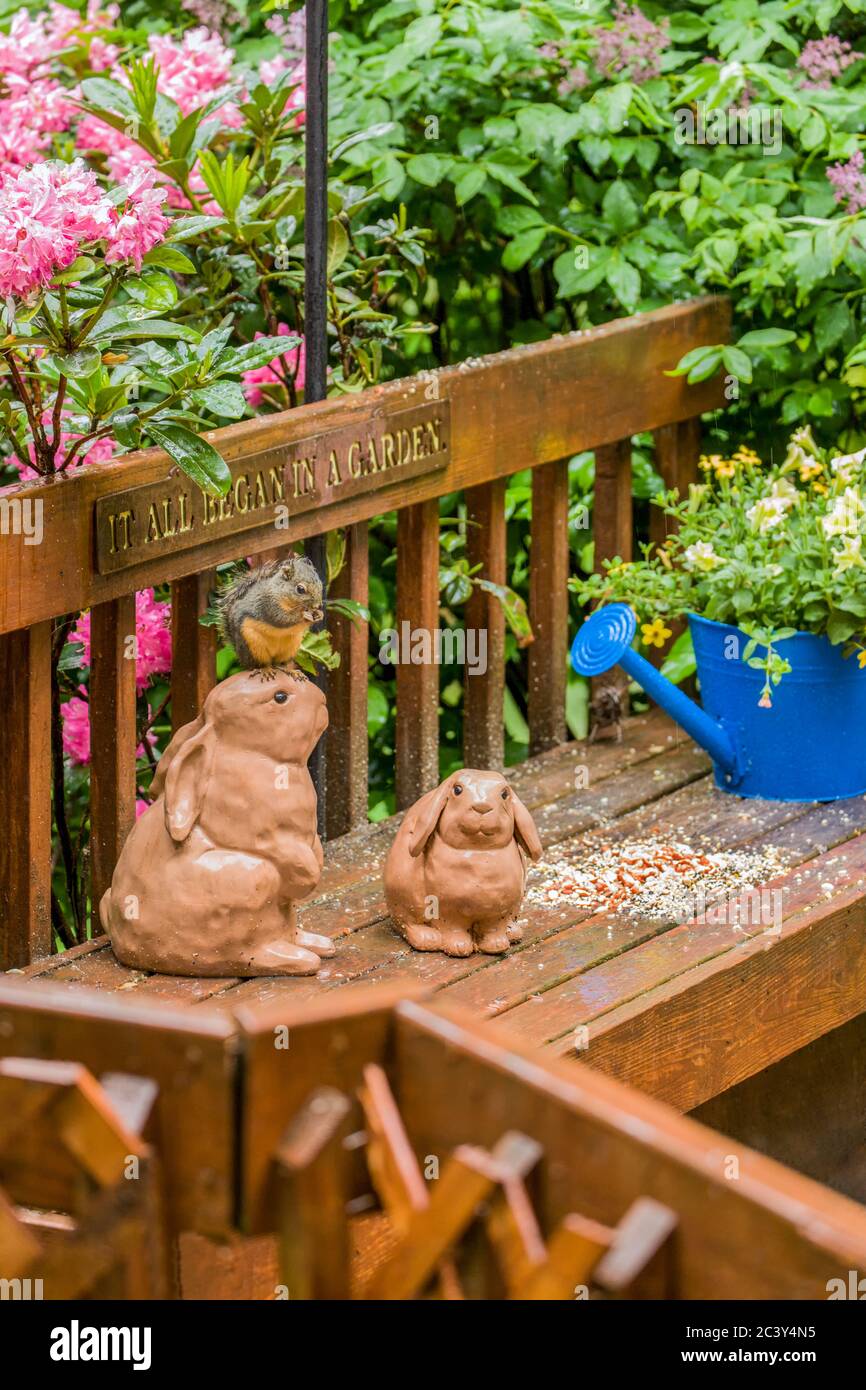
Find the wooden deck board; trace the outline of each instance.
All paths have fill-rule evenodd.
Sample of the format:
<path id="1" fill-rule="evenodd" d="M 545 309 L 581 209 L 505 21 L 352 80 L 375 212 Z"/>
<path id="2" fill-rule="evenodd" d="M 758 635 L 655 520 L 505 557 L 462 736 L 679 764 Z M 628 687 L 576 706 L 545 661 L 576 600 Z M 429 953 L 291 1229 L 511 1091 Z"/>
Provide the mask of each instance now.
<path id="1" fill-rule="evenodd" d="M 783 867 L 777 879 L 754 886 L 782 891 L 783 932 L 773 936 L 761 925 L 682 925 L 674 919 L 634 917 L 623 910 L 589 914 L 567 904 L 526 903 L 524 941 L 503 957 L 454 958 L 411 951 L 388 920 L 381 887 L 382 865 L 399 819 L 364 828 L 327 845 L 325 870 L 317 897 L 301 909 L 305 927 L 336 937 L 339 951 L 314 979 L 187 980 L 126 970 L 102 939 L 27 968 L 25 977 L 131 996 L 140 1006 L 152 999 L 232 1014 L 240 1008 L 317 1000 L 334 989 L 410 981 L 436 991 L 443 1008 L 457 1006 L 495 1021 L 513 1038 L 587 1061 L 684 1104 L 688 1098 L 676 1065 L 640 1061 L 643 1040 L 654 1035 L 653 1010 L 688 1017 L 690 991 L 704 992 L 730 968 L 739 980 L 746 950 L 771 952 L 786 945 L 796 923 L 835 921 L 831 905 L 866 922 L 866 797 L 821 806 L 745 801 L 716 790 L 708 773 L 708 760 L 660 711 L 627 721 L 623 743 L 571 744 L 552 749 L 514 769 L 511 780 L 533 812 L 548 857 L 583 853 L 649 836 L 705 851 L 774 849 Z M 724 1008 L 716 999 L 719 1046 L 725 1045 Z M 832 1028 L 847 1005 L 825 1010 L 824 1025 Z M 585 768 L 584 785 L 576 787 L 576 769 Z M 578 1054 L 574 1029 L 583 1029 Z"/>

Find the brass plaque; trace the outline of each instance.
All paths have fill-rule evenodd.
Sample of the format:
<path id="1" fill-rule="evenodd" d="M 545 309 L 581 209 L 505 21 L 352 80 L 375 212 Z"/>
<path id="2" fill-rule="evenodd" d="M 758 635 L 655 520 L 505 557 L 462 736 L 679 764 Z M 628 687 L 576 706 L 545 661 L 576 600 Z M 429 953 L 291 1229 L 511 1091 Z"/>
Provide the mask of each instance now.
<path id="1" fill-rule="evenodd" d="M 138 565 L 164 553 L 188 549 L 219 537 L 247 531 L 273 529 L 275 545 L 293 516 L 361 494 L 380 490 L 401 480 L 444 469 L 448 461 L 450 444 L 450 404 L 446 399 L 374 417 L 350 426 L 342 426 L 231 464 L 232 486 L 225 498 L 207 496 L 178 469 L 160 483 L 142 485 L 98 499 L 95 505 L 95 542 L 97 571 L 102 574 Z"/>

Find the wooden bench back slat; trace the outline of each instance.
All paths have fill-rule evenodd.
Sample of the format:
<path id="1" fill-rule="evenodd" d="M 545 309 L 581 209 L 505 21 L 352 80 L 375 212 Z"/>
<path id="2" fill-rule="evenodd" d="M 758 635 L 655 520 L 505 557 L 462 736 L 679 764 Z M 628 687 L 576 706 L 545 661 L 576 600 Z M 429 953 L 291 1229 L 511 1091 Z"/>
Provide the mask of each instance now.
<path id="1" fill-rule="evenodd" d="M 0 638 L 0 858 L 0 970 L 18 968 L 51 951 L 51 622 L 44 622 Z"/>
<path id="2" fill-rule="evenodd" d="M 529 648 L 528 683 L 528 705 L 531 754 L 539 753 L 564 741 L 566 736 L 565 706 L 568 623 L 568 461 L 563 460 L 543 465 L 534 471 L 532 483 L 532 520 L 530 566 L 530 619 L 535 639 Z"/>
<path id="3" fill-rule="evenodd" d="M 340 657 L 340 665 L 329 674 L 328 694 L 329 726 L 327 741 L 326 781 L 330 791 L 326 806 L 328 838 L 334 838 L 364 824 L 367 818 L 368 798 L 367 677 L 368 667 L 368 624 L 333 613 L 328 622 L 334 648 Z M 350 599 L 367 607 L 369 596 L 368 523 L 363 521 L 347 528 L 345 535 L 345 562 L 329 589 L 329 597 Z"/>
<path id="4" fill-rule="evenodd" d="M 431 499 L 398 512 L 397 551 L 397 605 L 396 628 L 400 641 L 401 659 L 396 668 L 397 703 L 395 775 L 397 810 L 408 807 L 424 792 L 436 786 L 439 780 L 438 745 L 439 665 L 431 661 L 408 660 L 412 652 L 405 650 L 404 629 L 414 635 L 427 631 L 432 642 L 439 623 L 439 509 L 437 500 Z"/>
<path id="5" fill-rule="evenodd" d="M 655 432 L 656 454 L 656 467 L 667 489 L 677 488 L 684 499 L 687 495 L 689 486 L 699 480 L 698 464 L 700 449 L 701 424 L 698 418 L 663 426 Z M 673 521 L 655 506 L 650 513 L 650 539 L 657 545 L 662 543 L 673 528 Z"/>
<path id="6" fill-rule="evenodd" d="M 631 561 L 633 554 L 633 517 L 630 438 L 626 438 L 596 450 L 593 529 L 594 549 L 593 560 L 595 572 L 604 573 L 603 561 L 618 556 L 625 561 Z M 621 693 L 623 715 L 628 712 L 628 694 L 629 678 L 619 666 L 601 676 L 592 679 L 591 686 L 594 694 L 600 687 L 616 684 Z"/>
<path id="7" fill-rule="evenodd" d="M 115 864 L 135 818 L 136 784 L 136 675 L 135 642 L 136 626 L 135 593 L 92 607 L 91 611 L 91 674 L 89 692 L 91 732 L 91 772 L 90 795 L 91 831 L 91 886 L 94 920 L 102 894 L 110 885 Z"/>
<path id="8" fill-rule="evenodd" d="M 466 767 L 502 769 L 504 762 L 503 696 L 505 677 L 505 618 L 502 606 L 496 596 L 476 587 L 466 606 L 465 623 L 467 632 L 486 633 L 486 672 L 473 674 L 467 663 L 464 681 L 464 759 Z M 507 581 L 505 503 L 506 479 L 501 478 L 467 490 L 467 557 L 471 567 L 480 566 L 479 576 L 502 586 Z"/>
<path id="9" fill-rule="evenodd" d="M 216 681 L 217 630 L 211 626 L 203 626 L 198 619 L 207 611 L 211 591 L 216 581 L 215 571 L 204 571 L 173 581 L 171 591 L 172 651 L 171 692 L 171 715 L 173 732 L 196 717 L 206 696 Z"/>

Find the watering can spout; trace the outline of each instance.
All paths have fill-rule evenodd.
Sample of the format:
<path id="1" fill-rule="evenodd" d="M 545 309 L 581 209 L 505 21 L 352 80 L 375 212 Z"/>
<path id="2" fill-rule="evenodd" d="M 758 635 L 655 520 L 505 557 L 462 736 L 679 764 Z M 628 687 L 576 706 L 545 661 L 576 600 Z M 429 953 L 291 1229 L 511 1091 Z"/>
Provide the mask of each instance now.
<path id="1" fill-rule="evenodd" d="M 735 785 L 740 779 L 737 747 L 729 732 L 666 678 L 631 646 L 636 628 L 635 612 L 625 603 L 616 603 L 597 609 L 578 631 L 571 648 L 571 664 L 577 673 L 586 677 L 598 676 L 617 665 L 621 666 L 657 704 L 664 708 L 691 737 L 703 746 L 723 773 L 728 784 Z"/>

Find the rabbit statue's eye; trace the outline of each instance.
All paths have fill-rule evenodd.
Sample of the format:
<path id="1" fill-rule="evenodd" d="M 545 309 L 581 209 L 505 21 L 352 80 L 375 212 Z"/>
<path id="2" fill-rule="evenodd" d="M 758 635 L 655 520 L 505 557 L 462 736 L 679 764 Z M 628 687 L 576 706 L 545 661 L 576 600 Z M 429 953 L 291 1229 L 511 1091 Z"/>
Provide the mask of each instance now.
<path id="1" fill-rule="evenodd" d="M 455 784 L 453 791 L 455 796 L 461 795 L 463 791 L 463 787 L 459 784 Z"/>
<path id="2" fill-rule="evenodd" d="M 275 693 L 274 697 L 274 701 L 279 704 L 283 704 L 288 700 L 288 696 L 287 692 L 280 690 Z"/>
<path id="3" fill-rule="evenodd" d="M 501 793 L 501 797 L 503 800 L 507 800 L 509 794 L 508 789 L 504 789 Z"/>

